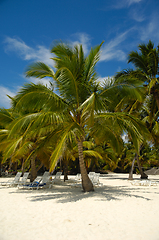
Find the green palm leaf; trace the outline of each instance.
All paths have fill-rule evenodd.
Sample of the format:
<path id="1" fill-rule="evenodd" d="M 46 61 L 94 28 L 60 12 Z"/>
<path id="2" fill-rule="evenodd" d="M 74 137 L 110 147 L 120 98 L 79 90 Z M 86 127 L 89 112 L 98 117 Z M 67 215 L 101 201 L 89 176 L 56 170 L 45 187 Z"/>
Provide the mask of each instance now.
<path id="1" fill-rule="evenodd" d="M 3 127 L 5 127 L 9 124 L 14 120 L 14 118 L 12 114 L 8 109 L 0 108 L 0 125 Z"/>
<path id="2" fill-rule="evenodd" d="M 52 110 L 50 111 L 55 111 L 57 112 L 63 110 L 67 108 L 67 106 L 66 102 L 62 99 L 50 89 L 40 84 L 35 85 L 37 84 L 30 83 L 32 84 L 26 84 L 17 95 L 15 98 L 15 99 L 17 103 L 16 107 L 19 108 L 25 109 L 30 112 L 36 111 L 40 111 L 45 108 Z"/>
<path id="3" fill-rule="evenodd" d="M 64 147 L 65 142 L 68 138 L 70 135 L 70 131 L 74 130 L 77 131 L 81 132 L 80 126 L 75 123 L 72 123 L 61 132 L 60 131 L 60 136 L 59 141 L 58 141 L 55 149 L 52 154 L 50 158 L 50 171 L 53 171 L 60 156 L 61 156 L 63 147 Z M 77 133 L 76 131 L 76 135 L 77 137 Z M 58 133 L 59 135 L 59 132 Z M 56 135 L 55 136 L 56 138 Z"/>
<path id="4" fill-rule="evenodd" d="M 104 158 L 100 155 L 101 154 L 93 150 L 85 150 L 83 151 L 84 157 L 93 157 L 98 159 L 102 159 Z"/>
<path id="5" fill-rule="evenodd" d="M 51 68 L 47 65 L 42 62 L 37 62 L 29 66 L 28 67 L 26 71 L 26 77 L 34 77 L 39 78 L 41 79 L 45 77 L 49 77 L 54 78 L 55 76 L 55 74 L 52 68 Z"/>

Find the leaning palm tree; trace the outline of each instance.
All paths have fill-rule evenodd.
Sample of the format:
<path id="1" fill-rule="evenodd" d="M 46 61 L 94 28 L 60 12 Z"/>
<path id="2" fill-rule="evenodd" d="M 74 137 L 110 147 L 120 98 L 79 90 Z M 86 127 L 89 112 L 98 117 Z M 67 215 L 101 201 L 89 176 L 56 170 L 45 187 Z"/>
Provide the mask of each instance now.
<path id="1" fill-rule="evenodd" d="M 48 148 L 53 144 L 55 148 L 50 157 L 50 171 L 53 171 L 59 158 L 61 157 L 63 147 L 68 140 L 77 142 L 80 168 L 82 178 L 83 191 L 94 191 L 93 186 L 88 176 L 84 162 L 83 149 L 83 142 L 87 133 L 90 129 L 92 136 L 98 134 L 98 139 L 107 138 L 112 146 L 117 149 L 120 145 L 119 134 L 122 130 L 129 131 L 137 149 L 142 137 L 141 132 L 145 131 L 144 125 L 138 120 L 129 114 L 116 112 L 110 112 L 108 104 L 112 103 L 114 98 L 119 98 L 121 102 L 122 94 L 126 100 L 126 96 L 141 100 L 141 90 L 131 84 L 119 85 L 101 86 L 97 82 L 97 76 L 95 66 L 99 59 L 101 44 L 91 49 L 89 54 L 85 58 L 82 45 L 78 45 L 73 47 L 61 42 L 55 43 L 51 50 L 54 55 L 53 59 L 55 64 L 56 72 L 47 65 L 41 62 L 35 63 L 28 67 L 26 74 L 27 77 L 35 77 L 41 79 L 45 77 L 51 77 L 54 85 L 54 89 L 46 87 L 40 84 L 28 84 L 24 86 L 15 98 L 16 108 L 22 108 L 29 112 L 38 112 L 38 114 L 30 114 L 13 126 L 12 132 L 18 131 L 25 125 L 27 121 L 32 121 L 29 131 L 35 131 L 39 133 L 41 128 L 47 127 L 46 135 L 41 143 L 42 146 Z"/>
<path id="2" fill-rule="evenodd" d="M 37 152 L 37 147 L 39 144 L 42 137 L 42 132 L 40 137 L 38 138 L 35 132 L 33 134 L 30 130 L 28 133 L 28 127 L 30 126 L 31 122 L 30 120 L 27 124 L 24 119 L 26 118 L 26 113 L 25 115 L 23 111 L 16 112 L 15 108 L 10 109 L 6 109 L 2 108 L 4 109 L 0 109 L 0 124 L 2 125 L 2 129 L 0 129 L 0 149 L 3 153 L 3 159 L 2 163 L 5 163 L 9 158 L 11 162 L 19 162 L 19 159 L 23 159 L 23 163 L 22 168 L 23 169 L 25 164 L 26 165 L 29 161 L 30 162 L 31 170 L 30 174 L 31 174 L 30 180 L 33 181 L 37 176 L 37 172 L 35 162 L 37 158 L 47 167 L 49 167 L 48 162 L 48 158 L 49 160 L 50 153 L 41 148 Z M 25 123 L 25 126 L 24 126 L 18 131 L 13 132 L 12 130 L 17 122 L 21 121 L 22 118 Z M 36 153 L 34 153 L 35 148 L 36 149 Z"/>

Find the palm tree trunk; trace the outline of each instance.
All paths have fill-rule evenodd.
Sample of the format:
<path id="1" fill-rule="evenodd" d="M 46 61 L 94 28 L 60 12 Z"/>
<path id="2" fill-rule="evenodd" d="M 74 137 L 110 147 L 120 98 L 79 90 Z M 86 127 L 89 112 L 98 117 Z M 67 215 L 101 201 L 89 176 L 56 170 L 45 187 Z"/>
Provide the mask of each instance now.
<path id="1" fill-rule="evenodd" d="M 159 93 L 156 89 L 153 94 L 154 98 L 155 98 L 158 110 L 159 112 Z"/>
<path id="2" fill-rule="evenodd" d="M 30 174 L 31 172 L 30 182 L 33 182 L 34 180 L 37 176 L 37 171 L 35 161 L 35 156 L 32 156 L 31 159 L 31 170 Z"/>
<path id="3" fill-rule="evenodd" d="M 67 159 L 63 159 L 64 171 L 64 183 L 67 179 L 68 181 L 68 164 Z"/>
<path id="4" fill-rule="evenodd" d="M 129 177 L 128 180 L 133 180 L 133 174 L 134 166 L 137 154 L 135 154 L 132 164 L 131 169 L 129 173 Z"/>
<path id="5" fill-rule="evenodd" d="M 37 172 L 43 167 L 43 163 L 41 162 L 39 167 L 37 168 Z"/>
<path id="6" fill-rule="evenodd" d="M 143 171 L 141 167 L 138 154 L 137 155 L 136 157 L 138 166 L 141 176 L 140 178 L 143 179 L 147 179 L 148 177 Z"/>
<path id="7" fill-rule="evenodd" d="M 21 161 L 22 161 L 22 168 L 21 166 L 22 176 L 24 174 L 25 170 L 25 161 L 23 157 Z"/>
<path id="8" fill-rule="evenodd" d="M 83 144 L 82 140 L 78 140 L 78 145 L 79 161 L 80 169 L 82 180 L 82 185 L 84 192 L 87 192 L 94 191 L 93 185 L 91 181 L 88 176 L 85 165 L 84 161 L 83 152 Z"/>
<path id="9" fill-rule="evenodd" d="M 2 171 L 1 170 L 2 166 L 1 161 L 1 157 L 0 159 L 0 178 L 2 175 Z"/>

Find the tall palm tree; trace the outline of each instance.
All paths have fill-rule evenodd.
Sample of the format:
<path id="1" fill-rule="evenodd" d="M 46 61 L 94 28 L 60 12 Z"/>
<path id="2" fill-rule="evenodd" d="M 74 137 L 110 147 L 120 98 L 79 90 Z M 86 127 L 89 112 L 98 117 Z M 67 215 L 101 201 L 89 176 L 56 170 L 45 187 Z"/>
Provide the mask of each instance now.
<path id="1" fill-rule="evenodd" d="M 145 91 L 145 99 L 146 101 L 147 96 L 151 96 L 152 101 L 151 102 L 151 112 L 149 115 L 151 118 L 151 122 L 153 117 L 154 118 L 156 118 L 156 114 L 159 109 L 159 44 L 156 49 L 155 47 L 154 49 L 154 45 L 150 39 L 147 45 L 143 43 L 138 46 L 139 51 L 131 51 L 128 56 L 128 63 L 132 63 L 134 65 L 135 69 L 130 69 L 124 70 L 116 74 L 115 79 L 116 82 L 125 82 L 136 81 L 136 83 L 141 84 L 141 86 Z M 145 121 L 145 117 L 143 118 L 139 112 L 142 106 L 140 103 L 138 106 L 138 113 L 140 114 L 140 118 L 142 118 L 144 122 Z M 154 135 L 150 128 L 149 126 L 150 133 L 151 131 L 152 135 Z M 137 106 L 136 101 L 133 105 Z M 142 171 L 141 173 L 144 178 L 144 174 Z M 142 104 L 145 105 L 145 100 Z M 138 154 L 136 154 L 137 158 L 138 161 Z"/>
<path id="2" fill-rule="evenodd" d="M 83 143 L 88 129 L 100 139 L 107 138 L 112 146 L 117 149 L 120 144 L 119 135 L 122 129 L 129 132 L 137 149 L 139 144 L 142 139 L 142 134 L 145 130 L 144 125 L 138 120 L 129 114 L 109 111 L 109 103 L 113 103 L 113 99 L 120 96 L 121 101 L 122 95 L 132 97 L 136 99 L 141 99 L 141 94 L 140 89 L 130 84 L 104 86 L 100 86 L 97 82 L 97 76 L 95 66 L 99 59 L 101 44 L 91 49 L 89 54 L 85 58 L 82 45 L 72 47 L 59 41 L 53 45 L 51 51 L 54 55 L 53 59 L 55 64 L 56 72 L 46 64 L 39 62 L 33 64 L 29 66 L 26 72 L 26 77 L 34 77 L 38 78 L 51 77 L 54 85 L 55 91 L 51 88 L 46 87 L 40 84 L 28 84 L 24 86 L 15 98 L 16 107 L 25 109 L 29 112 L 38 112 L 38 114 L 33 114 L 18 122 L 13 127 L 12 132 L 19 131 L 25 125 L 28 120 L 35 119 L 30 129 L 39 133 L 41 128 L 47 127 L 46 136 L 41 144 L 48 149 L 51 145 L 56 146 L 50 157 L 50 171 L 52 171 L 61 155 L 63 147 L 68 139 L 76 141 L 78 148 L 79 161 L 82 178 L 83 191 L 94 191 L 93 186 L 88 176 L 84 162 L 83 149 Z"/>
<path id="3" fill-rule="evenodd" d="M 117 79 L 125 81 L 127 80 L 127 82 L 133 80 L 137 82 L 138 80 L 146 89 L 148 94 L 151 94 L 155 100 L 158 110 L 159 112 L 159 44 L 156 49 L 155 47 L 154 49 L 154 45 L 150 39 L 147 45 L 143 43 L 138 45 L 139 52 L 135 51 L 131 51 L 128 56 L 128 63 L 132 63 L 136 69 L 132 69 L 124 70 L 116 74 L 115 78 L 117 81 Z"/>

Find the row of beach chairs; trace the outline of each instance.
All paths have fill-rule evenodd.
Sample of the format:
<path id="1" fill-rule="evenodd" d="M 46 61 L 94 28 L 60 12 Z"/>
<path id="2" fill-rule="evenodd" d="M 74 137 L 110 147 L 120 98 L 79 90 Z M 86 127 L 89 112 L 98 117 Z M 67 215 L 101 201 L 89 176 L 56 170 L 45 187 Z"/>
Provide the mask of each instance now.
<path id="1" fill-rule="evenodd" d="M 149 180 L 133 180 L 135 181 L 131 181 L 131 185 L 138 186 L 156 186 L 159 184 L 157 182 Z"/>
<path id="2" fill-rule="evenodd" d="M 19 190 L 20 189 L 35 189 L 46 188 L 50 188 L 55 184 L 60 182 L 60 177 L 61 179 L 62 172 L 57 172 L 53 179 L 52 180 L 52 175 L 50 175 L 50 173 L 46 171 L 46 173 L 45 171 L 42 177 L 38 176 L 32 183 L 28 182 L 29 172 L 25 172 L 22 178 L 21 179 L 22 172 L 18 172 L 15 177 L 13 181 L 10 181 L 1 183 L 2 186 L 6 186 L 10 187 L 13 186 L 17 186 Z M 99 182 L 99 179 L 100 173 L 90 172 L 88 175 L 94 186 L 99 186 L 103 185 Z M 82 186 L 82 181 L 81 174 L 78 173 L 75 177 L 71 186 L 76 186 L 74 187 L 81 186 Z"/>
<path id="3" fill-rule="evenodd" d="M 31 183 L 28 182 L 27 179 L 28 181 L 29 172 L 25 172 L 22 178 L 23 179 L 20 179 L 22 174 L 22 172 L 18 172 L 15 177 L 13 181 L 10 182 L 10 181 L 2 183 L 1 184 L 2 186 L 6 186 L 10 187 L 13 186 L 17 186 L 20 190 L 20 188 L 27 189 L 37 189 L 44 188 L 48 187 L 51 188 L 53 184 L 60 180 L 60 175 L 61 177 L 62 172 L 57 172 L 53 180 L 52 177 L 48 171 L 44 172 L 43 176 L 39 176 Z"/>
<path id="4" fill-rule="evenodd" d="M 98 186 L 102 186 L 104 184 L 100 183 L 99 178 L 100 177 L 100 173 L 91 172 L 90 171 L 88 175 L 93 184 L 94 187 Z M 74 183 L 71 185 L 77 187 L 82 185 L 82 181 L 81 174 L 79 173 L 75 176 Z"/>

